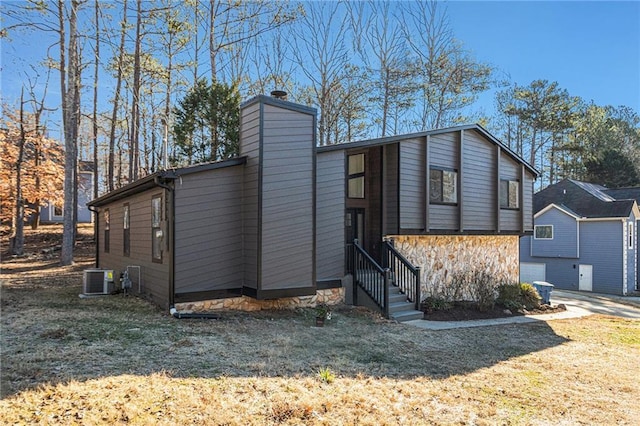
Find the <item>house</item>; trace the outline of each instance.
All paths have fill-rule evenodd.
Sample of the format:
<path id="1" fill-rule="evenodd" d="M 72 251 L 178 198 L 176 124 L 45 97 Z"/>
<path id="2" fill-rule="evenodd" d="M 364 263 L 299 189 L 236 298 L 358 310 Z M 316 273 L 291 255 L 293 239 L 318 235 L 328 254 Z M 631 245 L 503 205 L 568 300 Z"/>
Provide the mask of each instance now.
<path id="1" fill-rule="evenodd" d="M 93 215 L 87 207 L 87 203 L 93 199 L 93 193 L 95 182 L 94 180 L 95 170 L 93 162 L 80 160 L 78 163 L 78 184 L 77 223 L 93 223 Z M 63 209 L 61 205 L 57 205 L 47 202 L 44 206 L 40 207 L 40 222 L 45 224 L 54 223 L 63 223 Z"/>
<path id="2" fill-rule="evenodd" d="M 521 280 L 530 282 L 536 280 L 547 281 L 562 289 L 625 295 L 638 289 L 639 278 L 637 248 L 637 222 L 640 218 L 637 200 L 640 188 L 608 189 L 602 186 L 570 179 L 565 179 L 534 194 L 534 235 L 522 237 L 520 245 Z"/>
<path id="3" fill-rule="evenodd" d="M 456 270 L 475 267 L 515 282 L 518 276 L 518 237 L 533 230 L 533 184 L 537 172 L 478 124 L 316 148 L 316 109 L 260 95 L 241 106 L 240 156 L 229 160 L 158 172 L 89 202 L 98 217 L 97 267 L 131 272 L 133 292 L 143 293 L 161 306 L 185 310 L 236 309 L 312 305 L 319 301 L 370 304 L 394 318 L 401 299 L 413 307 L 435 287 L 448 283 Z"/>

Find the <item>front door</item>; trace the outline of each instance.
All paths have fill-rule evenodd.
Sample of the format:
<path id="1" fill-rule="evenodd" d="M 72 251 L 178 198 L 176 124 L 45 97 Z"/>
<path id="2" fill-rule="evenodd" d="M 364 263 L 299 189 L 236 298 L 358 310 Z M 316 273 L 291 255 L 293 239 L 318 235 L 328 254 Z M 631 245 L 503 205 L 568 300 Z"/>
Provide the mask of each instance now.
<path id="1" fill-rule="evenodd" d="M 365 210 L 360 208 L 354 208 L 346 210 L 346 238 L 347 244 L 352 244 L 355 239 L 357 239 L 361 247 L 365 247 Z"/>
<path id="2" fill-rule="evenodd" d="M 579 291 L 592 291 L 592 265 L 584 265 L 580 264 L 579 267 Z"/>

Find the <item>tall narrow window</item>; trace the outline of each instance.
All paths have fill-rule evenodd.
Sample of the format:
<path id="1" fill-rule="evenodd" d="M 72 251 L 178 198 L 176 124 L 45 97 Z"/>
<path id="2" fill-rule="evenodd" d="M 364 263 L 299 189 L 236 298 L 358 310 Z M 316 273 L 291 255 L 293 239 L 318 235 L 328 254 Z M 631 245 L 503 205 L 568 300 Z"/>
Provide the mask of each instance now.
<path id="1" fill-rule="evenodd" d="M 162 212 L 162 200 L 161 196 L 152 197 L 152 210 L 151 219 L 152 231 L 152 260 L 155 262 L 162 262 L 162 254 L 163 232 L 161 228 Z"/>
<path id="2" fill-rule="evenodd" d="M 629 222 L 628 225 L 628 249 L 632 250 L 633 248 L 634 250 L 634 224 L 631 222 Z"/>
<path id="3" fill-rule="evenodd" d="M 515 180 L 508 180 L 504 179 L 500 181 L 500 207 L 503 209 L 519 209 L 519 181 Z"/>
<path id="4" fill-rule="evenodd" d="M 123 207 L 123 252 L 125 256 L 130 256 L 130 209 L 129 204 L 124 204 Z"/>
<path id="5" fill-rule="evenodd" d="M 109 209 L 105 209 L 104 212 L 104 220 L 105 224 L 104 229 L 104 253 L 108 253 L 110 249 L 110 213 Z"/>
<path id="6" fill-rule="evenodd" d="M 457 197 L 457 171 L 448 169 L 430 168 L 430 202 L 436 204 L 455 204 L 458 202 Z"/>
<path id="7" fill-rule="evenodd" d="M 358 198 L 362 199 L 365 198 L 365 154 L 357 154 L 353 155 L 348 155 L 348 198 Z"/>

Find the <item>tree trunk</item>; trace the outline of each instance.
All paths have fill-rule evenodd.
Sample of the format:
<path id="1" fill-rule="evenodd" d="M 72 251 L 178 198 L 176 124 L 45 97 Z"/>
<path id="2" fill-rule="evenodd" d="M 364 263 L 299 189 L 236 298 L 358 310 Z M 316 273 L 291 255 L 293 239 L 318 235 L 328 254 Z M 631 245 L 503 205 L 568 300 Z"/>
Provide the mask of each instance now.
<path id="1" fill-rule="evenodd" d="M 21 186 L 22 182 L 22 167 L 24 156 L 24 151 L 26 136 L 26 132 L 24 126 L 24 98 L 23 94 L 24 90 L 22 88 L 20 102 L 20 128 L 19 151 L 18 157 L 16 163 L 16 187 L 15 192 L 16 196 L 15 201 L 15 222 L 14 233 L 10 240 L 10 252 L 14 255 L 22 255 L 24 252 L 24 203 Z"/>
<path id="2" fill-rule="evenodd" d="M 117 114 L 119 106 L 122 82 L 123 66 L 125 51 L 125 41 L 127 22 L 127 0 L 123 0 L 123 17 L 120 41 L 118 53 L 117 65 L 116 88 L 115 86 L 109 141 L 108 168 L 108 190 L 112 192 L 115 188 L 115 152 L 116 138 Z"/>
<path id="3" fill-rule="evenodd" d="M 65 140 L 65 168 L 64 191 L 63 226 L 63 237 L 60 261 L 61 265 L 69 265 L 73 264 L 74 231 L 75 227 L 74 220 L 75 179 L 76 171 L 75 166 L 76 158 L 79 104 L 79 75 L 80 69 L 79 64 L 77 38 L 77 12 L 79 0 L 72 0 L 69 19 L 68 72 L 66 67 L 64 51 L 65 47 L 65 25 L 64 0 L 59 0 L 58 4 L 60 24 L 60 66 L 64 136 Z"/>
<path id="4" fill-rule="evenodd" d="M 134 58 L 133 81 L 133 90 L 132 99 L 131 118 L 130 149 L 129 158 L 130 162 L 129 167 L 129 183 L 138 179 L 139 169 L 139 137 L 140 115 L 139 107 L 140 101 L 140 73 L 141 64 L 140 60 L 141 50 L 141 23 L 142 17 L 141 0 L 137 0 L 136 32 Z"/>

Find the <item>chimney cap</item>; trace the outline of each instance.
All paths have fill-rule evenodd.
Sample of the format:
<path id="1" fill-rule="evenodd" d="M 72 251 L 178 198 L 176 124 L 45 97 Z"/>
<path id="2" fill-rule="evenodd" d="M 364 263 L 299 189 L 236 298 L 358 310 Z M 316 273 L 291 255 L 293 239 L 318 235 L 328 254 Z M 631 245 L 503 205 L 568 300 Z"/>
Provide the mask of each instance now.
<path id="1" fill-rule="evenodd" d="M 282 90 L 274 90 L 270 92 L 271 96 L 277 99 L 286 100 L 287 98 L 287 92 Z"/>

